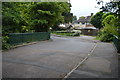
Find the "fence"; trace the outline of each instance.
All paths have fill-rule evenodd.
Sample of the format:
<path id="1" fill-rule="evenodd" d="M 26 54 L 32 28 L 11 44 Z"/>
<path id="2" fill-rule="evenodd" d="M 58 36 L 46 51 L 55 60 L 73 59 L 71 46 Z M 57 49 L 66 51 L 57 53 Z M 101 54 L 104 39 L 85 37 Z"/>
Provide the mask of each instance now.
<path id="1" fill-rule="evenodd" d="M 120 39 L 116 36 L 114 34 L 114 37 L 113 42 L 116 48 L 118 53 L 120 53 Z"/>
<path id="2" fill-rule="evenodd" d="M 46 32 L 37 32 L 33 33 L 10 33 L 9 36 L 9 41 L 8 42 L 12 45 L 20 44 L 28 42 L 41 41 L 45 40 L 49 40 L 50 38 L 50 33 Z"/>

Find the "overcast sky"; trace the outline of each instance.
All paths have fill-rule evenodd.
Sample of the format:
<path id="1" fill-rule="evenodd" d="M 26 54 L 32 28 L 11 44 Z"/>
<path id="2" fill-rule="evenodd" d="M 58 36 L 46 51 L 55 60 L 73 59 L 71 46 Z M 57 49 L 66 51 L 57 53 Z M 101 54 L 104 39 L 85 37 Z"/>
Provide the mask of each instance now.
<path id="1" fill-rule="evenodd" d="M 95 8 L 95 6 L 98 6 L 96 0 L 70 0 L 72 6 L 71 9 L 71 13 L 74 13 L 72 14 L 77 16 L 78 19 L 80 16 L 88 16 L 92 14 L 90 13 L 94 13 L 95 15 L 95 13 L 100 11 L 99 8 Z M 105 1 L 110 1 L 108 0 L 102 0 Z"/>

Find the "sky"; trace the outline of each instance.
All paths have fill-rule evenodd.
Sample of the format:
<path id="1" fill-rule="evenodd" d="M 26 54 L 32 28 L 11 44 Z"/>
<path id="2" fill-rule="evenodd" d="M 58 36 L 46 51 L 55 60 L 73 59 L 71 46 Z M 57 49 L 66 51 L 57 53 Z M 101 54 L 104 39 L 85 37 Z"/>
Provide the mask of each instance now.
<path id="1" fill-rule="evenodd" d="M 71 5 L 72 5 L 71 9 L 71 13 L 74 13 L 72 14 L 77 16 L 77 19 L 82 16 L 88 16 L 92 14 L 90 13 L 94 13 L 94 14 L 100 11 L 99 8 L 95 8 L 95 6 L 101 7 L 98 5 L 97 6 L 97 1 L 95 0 L 70 0 Z M 103 1 L 107 2 L 110 0 L 104 0 Z"/>

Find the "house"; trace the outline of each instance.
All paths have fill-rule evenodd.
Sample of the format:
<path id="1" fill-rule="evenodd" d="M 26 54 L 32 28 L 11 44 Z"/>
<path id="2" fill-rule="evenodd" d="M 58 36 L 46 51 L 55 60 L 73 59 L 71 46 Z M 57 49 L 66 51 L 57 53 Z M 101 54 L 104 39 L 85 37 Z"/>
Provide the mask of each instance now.
<path id="1" fill-rule="evenodd" d="M 81 30 L 82 34 L 87 35 L 89 35 L 94 36 L 98 34 L 98 29 L 96 28 L 91 24 L 90 23 L 91 18 L 93 15 L 93 14 L 92 12 L 90 16 L 88 16 L 79 18 L 79 20 L 78 20 L 74 22 L 73 21 L 74 27 L 74 29 L 79 30 Z"/>
<path id="2" fill-rule="evenodd" d="M 84 23 L 87 27 L 87 25 L 91 25 L 90 22 L 91 18 L 93 15 L 93 14 L 92 12 L 90 16 L 88 16 L 82 17 L 72 23 L 75 24 L 83 24 L 84 26 Z"/>
<path id="3" fill-rule="evenodd" d="M 98 33 L 98 29 L 94 27 L 87 27 L 79 29 L 81 30 L 82 34 L 87 35 L 96 36 Z"/>

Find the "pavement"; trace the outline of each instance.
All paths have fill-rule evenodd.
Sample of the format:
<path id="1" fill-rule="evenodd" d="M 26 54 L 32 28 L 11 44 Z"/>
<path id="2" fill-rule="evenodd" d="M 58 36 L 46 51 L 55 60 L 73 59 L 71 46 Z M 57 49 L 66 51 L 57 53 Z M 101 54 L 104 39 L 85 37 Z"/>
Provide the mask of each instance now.
<path id="1" fill-rule="evenodd" d="M 94 37 L 87 36 L 75 37 L 65 37 L 52 35 L 51 38 L 51 40 L 47 41 L 43 41 L 39 42 L 36 44 L 29 45 L 20 47 L 6 51 L 4 51 L 2 55 L 3 59 L 2 70 L 2 77 L 5 78 L 58 78 L 65 79 L 65 77 L 68 78 L 117 78 L 118 76 L 118 63 L 117 54 L 114 47 L 112 43 L 105 43 L 95 40 L 93 40 Z"/>

